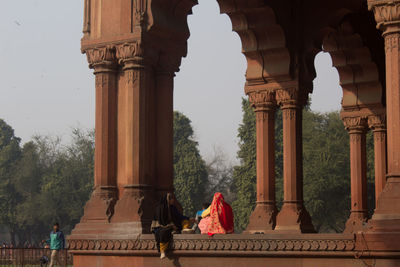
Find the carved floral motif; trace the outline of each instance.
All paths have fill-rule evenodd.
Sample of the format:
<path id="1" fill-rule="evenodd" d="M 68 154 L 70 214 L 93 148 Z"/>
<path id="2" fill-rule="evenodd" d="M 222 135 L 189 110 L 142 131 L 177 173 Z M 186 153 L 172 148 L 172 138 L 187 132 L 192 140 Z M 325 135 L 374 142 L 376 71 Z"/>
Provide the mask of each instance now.
<path id="1" fill-rule="evenodd" d="M 133 24 L 133 26 L 139 26 L 143 27 L 145 25 L 146 13 L 147 5 L 147 1 L 145 0 L 132 0 L 132 4 L 133 12 L 132 11 L 133 16 L 132 20 Z"/>
<path id="2" fill-rule="evenodd" d="M 95 80 L 95 84 L 96 88 L 102 88 L 106 87 L 109 78 L 108 75 L 97 74 Z"/>
<path id="3" fill-rule="evenodd" d="M 355 117 L 348 117 L 342 118 L 344 125 L 345 126 L 347 130 L 359 129 L 363 129 L 367 127 L 367 119 L 363 117 L 357 116 Z"/>
<path id="4" fill-rule="evenodd" d="M 378 26 L 381 30 L 385 30 L 385 26 L 389 23 L 392 24 L 396 22 L 400 23 L 400 1 L 398 0 L 369 0 L 368 2 L 370 11 L 371 10 L 373 10 Z"/>
<path id="5" fill-rule="evenodd" d="M 296 118 L 297 109 L 283 109 L 282 113 L 283 119 L 288 120 L 295 120 Z"/>
<path id="6" fill-rule="evenodd" d="M 137 42 L 121 44 L 116 47 L 116 57 L 121 61 L 128 60 L 132 59 L 136 57 L 143 57 L 144 52 L 143 49 L 141 41 L 137 41 Z"/>
<path id="7" fill-rule="evenodd" d="M 394 50 L 399 50 L 400 46 L 400 34 L 398 33 L 393 33 L 395 34 L 390 34 L 385 36 L 385 50 L 387 54 L 387 52 L 391 52 Z"/>
<path id="8" fill-rule="evenodd" d="M 258 92 L 253 92 L 249 94 L 249 100 L 251 104 L 255 107 L 259 106 L 272 105 L 270 104 L 274 105 L 275 101 L 275 92 L 273 91 L 260 91 Z"/>
<path id="9" fill-rule="evenodd" d="M 110 46 L 106 46 L 108 47 L 104 47 L 89 49 L 85 51 L 85 52 L 87 56 L 87 59 L 90 65 L 98 64 L 107 61 L 114 61 L 115 59 L 115 49 Z"/>
<path id="10" fill-rule="evenodd" d="M 276 95 L 277 103 L 280 105 L 293 104 L 297 103 L 299 97 L 299 93 L 297 89 L 295 88 L 290 88 L 286 89 L 283 89 L 277 90 Z"/>
<path id="11" fill-rule="evenodd" d="M 386 142 L 387 136 L 386 138 L 387 134 L 386 136 L 386 131 L 381 131 L 377 132 L 374 132 L 374 141 L 377 142 Z"/>
<path id="12" fill-rule="evenodd" d="M 386 114 L 380 114 L 382 115 L 377 115 L 369 116 L 368 119 L 368 124 L 371 129 L 376 130 L 382 129 L 386 129 Z"/>

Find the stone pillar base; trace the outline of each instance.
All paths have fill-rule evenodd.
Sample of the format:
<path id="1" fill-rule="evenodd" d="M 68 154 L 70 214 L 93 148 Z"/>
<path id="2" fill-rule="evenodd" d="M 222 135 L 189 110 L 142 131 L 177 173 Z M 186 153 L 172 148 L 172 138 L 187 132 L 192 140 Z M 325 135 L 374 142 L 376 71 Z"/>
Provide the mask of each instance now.
<path id="1" fill-rule="evenodd" d="M 294 203 L 284 203 L 281 210 L 278 214 L 276 219 L 277 223 L 274 231 L 284 231 L 290 233 L 314 233 L 316 232 L 312 224 L 311 218 L 308 212 L 302 204 Z"/>
<path id="2" fill-rule="evenodd" d="M 386 232 L 365 232 L 359 231 L 361 232 L 356 233 L 356 251 L 372 251 L 383 252 L 400 251 L 400 232 L 394 232 L 390 233 Z"/>
<path id="3" fill-rule="evenodd" d="M 388 175 L 386 185 L 384 189 L 380 195 L 377 201 L 377 207 L 373 216 L 370 222 L 371 227 L 373 232 L 400 232 L 400 175 Z"/>
<path id="4" fill-rule="evenodd" d="M 367 225 L 367 218 L 365 213 L 363 212 L 352 212 L 350 215 L 350 216 L 346 223 L 344 233 L 348 233 L 349 234 L 358 232 L 363 230 L 366 229 Z"/>
<path id="5" fill-rule="evenodd" d="M 117 200 L 117 188 L 113 186 L 100 186 L 95 188 L 89 200 L 86 204 L 84 208 L 84 214 L 81 220 L 81 223 L 96 222 L 100 223 L 104 223 L 109 222 L 111 218 L 114 214 L 114 207 Z"/>
<path id="6" fill-rule="evenodd" d="M 150 228 L 153 216 L 154 208 L 156 204 L 154 200 L 154 195 L 151 186 L 147 186 L 139 185 L 141 186 L 132 185 L 130 186 L 125 186 L 122 196 L 115 206 L 115 215 L 110 222 L 115 223 L 122 223 L 131 222 L 135 223 L 135 227 L 139 227 L 134 232 L 143 233 L 150 233 Z"/>
<path id="7" fill-rule="evenodd" d="M 244 232 L 246 234 L 265 233 L 274 230 L 276 224 L 276 220 L 277 210 L 275 204 L 265 203 L 257 203 L 257 204 L 249 219 L 249 224 Z"/>

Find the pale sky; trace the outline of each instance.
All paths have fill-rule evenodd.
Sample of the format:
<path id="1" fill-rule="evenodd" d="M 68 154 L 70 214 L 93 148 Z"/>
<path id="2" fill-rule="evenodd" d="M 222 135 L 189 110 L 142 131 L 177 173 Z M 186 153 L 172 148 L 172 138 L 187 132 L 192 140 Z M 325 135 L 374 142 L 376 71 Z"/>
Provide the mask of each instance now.
<path id="1" fill-rule="evenodd" d="M 0 117 L 13 127 L 17 136 L 21 137 L 23 142 L 27 142 L 35 134 L 50 134 L 63 136 L 67 141 L 72 127 L 94 128 L 94 79 L 91 70 L 87 67 L 86 57 L 80 53 L 80 42 L 82 28 L 83 0 L 0 0 Z M 244 95 L 244 88 L 246 61 L 241 52 L 241 45 L 238 35 L 232 31 L 231 23 L 227 15 L 220 15 L 216 0 L 199 0 L 199 5 L 193 9 L 193 15 L 188 18 L 191 32 L 188 57 L 183 60 L 181 68 L 175 79 L 174 109 L 181 111 L 191 119 L 202 156 L 210 157 L 214 147 L 224 150 L 233 161 L 238 148 L 237 130 L 241 121 L 241 99 Z M 317 76 L 312 97 L 312 109 L 321 112 L 339 110 L 342 95 L 336 70 L 331 67 L 332 63 L 329 54 L 319 54 L 316 59 Z"/>

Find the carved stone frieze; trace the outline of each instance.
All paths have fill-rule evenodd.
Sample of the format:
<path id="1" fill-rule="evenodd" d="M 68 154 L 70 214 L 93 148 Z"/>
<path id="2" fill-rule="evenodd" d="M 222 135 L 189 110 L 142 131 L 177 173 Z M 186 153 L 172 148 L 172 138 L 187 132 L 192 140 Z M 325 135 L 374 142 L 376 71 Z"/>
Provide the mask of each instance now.
<path id="1" fill-rule="evenodd" d="M 351 239 L 267 239 L 269 238 L 261 239 L 219 239 L 215 238 L 201 239 L 174 239 L 170 247 L 173 251 L 211 251 L 218 252 L 253 251 L 268 252 L 277 251 L 316 251 L 327 252 L 354 251 L 355 247 L 355 241 Z M 89 240 L 72 239 L 68 240 L 68 249 L 73 251 L 96 250 L 110 251 L 114 250 L 146 251 L 151 250 L 155 251 L 157 249 L 155 240 L 149 239 L 142 239 L 138 238 L 133 240 L 107 240 L 103 239 Z"/>

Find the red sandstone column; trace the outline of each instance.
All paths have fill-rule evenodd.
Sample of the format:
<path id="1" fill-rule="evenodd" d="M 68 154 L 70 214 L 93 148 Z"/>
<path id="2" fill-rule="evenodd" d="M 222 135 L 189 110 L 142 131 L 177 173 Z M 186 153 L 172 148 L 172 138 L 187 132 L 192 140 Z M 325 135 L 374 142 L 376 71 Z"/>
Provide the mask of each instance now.
<path id="1" fill-rule="evenodd" d="M 117 92 L 115 50 L 107 47 L 104 47 L 87 50 L 86 52 L 90 67 L 94 69 L 96 85 L 96 109 L 95 132 L 95 151 L 94 190 L 91 198 L 86 205 L 84 216 L 82 222 L 96 221 L 101 222 L 108 222 L 113 214 L 113 209 L 117 198 L 116 175 L 116 135 L 117 105 L 116 96 Z"/>
<path id="2" fill-rule="evenodd" d="M 173 178 L 174 174 L 173 163 L 173 111 L 173 93 L 175 72 L 179 69 L 180 59 L 178 63 L 176 59 L 181 57 L 172 55 L 161 53 L 156 71 L 155 78 L 156 82 L 155 87 L 155 99 L 156 121 L 156 164 L 156 183 L 159 198 L 166 193 L 174 191 Z"/>
<path id="3" fill-rule="evenodd" d="M 378 26 L 378 28 L 382 30 L 385 41 L 386 59 L 386 104 L 387 126 L 387 177 L 386 184 L 383 191 L 378 198 L 376 209 L 371 221 L 372 230 L 378 232 L 400 232 L 400 0 L 389 1 L 377 0 L 368 0 L 369 8 L 373 10 Z M 398 242 L 398 240 L 393 240 L 393 242 Z"/>
<path id="4" fill-rule="evenodd" d="M 125 176 L 122 195 L 117 203 L 115 207 L 115 215 L 112 222 L 131 222 L 135 225 L 129 230 L 141 232 L 148 232 L 152 217 L 154 203 L 152 194 L 154 173 L 152 173 L 152 169 L 154 162 L 152 159 L 153 129 L 151 124 L 154 120 L 153 115 L 154 115 L 152 101 L 153 97 L 151 80 L 149 76 L 150 72 L 144 61 L 144 54 L 140 42 L 135 43 L 129 43 L 117 46 L 117 56 L 122 66 L 122 76 L 123 82 L 119 90 L 126 90 L 126 99 L 119 105 L 124 105 L 124 109 L 125 127 L 126 131 L 124 135 L 125 143 L 125 150 L 124 157 L 117 160 L 125 160 Z"/>
<path id="5" fill-rule="evenodd" d="M 277 224 L 275 230 L 281 231 L 300 232 L 313 232 L 315 231 L 312 225 L 311 218 L 304 206 L 303 199 L 303 184 L 302 161 L 302 106 L 299 100 L 299 92 L 295 87 L 288 89 L 282 89 L 277 91 L 277 100 L 281 107 L 283 114 L 283 131 L 284 175 L 284 199 L 282 208 L 277 217 Z"/>
<path id="6" fill-rule="evenodd" d="M 350 217 L 346 223 L 345 233 L 353 233 L 362 230 L 367 220 L 367 197 L 366 156 L 366 142 L 367 120 L 360 117 L 347 117 L 343 119 L 345 126 L 349 133 L 350 137 L 350 146 L 351 190 L 351 211 Z"/>
<path id="7" fill-rule="evenodd" d="M 249 94 L 250 101 L 256 112 L 257 155 L 257 199 L 256 206 L 250 218 L 246 232 L 253 233 L 263 233 L 274 229 L 276 222 L 276 213 L 277 213 L 275 197 L 275 114 L 277 106 L 275 99 L 275 93 L 272 91 L 263 91 L 259 92 L 254 92 Z"/>
<path id="8" fill-rule="evenodd" d="M 375 168 L 375 193 L 376 207 L 378 199 L 386 184 L 387 163 L 386 158 L 386 123 L 385 125 L 386 115 L 375 115 L 369 117 L 368 120 L 369 127 L 372 129 L 374 137 L 374 155 L 375 160 L 374 164 Z"/>

